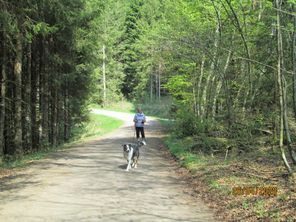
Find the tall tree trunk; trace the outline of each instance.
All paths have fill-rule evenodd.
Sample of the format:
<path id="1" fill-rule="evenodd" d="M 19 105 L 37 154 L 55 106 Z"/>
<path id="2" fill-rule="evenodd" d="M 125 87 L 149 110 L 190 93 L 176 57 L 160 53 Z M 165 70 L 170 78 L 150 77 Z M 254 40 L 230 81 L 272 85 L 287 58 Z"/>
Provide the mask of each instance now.
<path id="1" fill-rule="evenodd" d="M 38 54 L 36 49 L 36 45 L 32 45 L 33 49 L 32 58 L 32 64 L 31 85 L 31 119 L 32 125 L 31 129 L 32 141 L 32 149 L 34 150 L 38 150 L 39 144 L 39 113 L 39 77 L 38 58 Z"/>
<path id="2" fill-rule="evenodd" d="M 64 90 L 64 136 L 63 134 L 64 141 L 66 141 L 67 142 L 69 138 L 69 114 L 68 97 L 68 84 L 66 81 L 66 86 Z"/>
<path id="3" fill-rule="evenodd" d="M 16 36 L 16 45 L 15 49 L 16 53 L 16 56 L 14 64 L 14 68 L 15 88 L 15 100 L 14 104 L 15 108 L 15 117 L 14 121 L 15 126 L 14 141 L 14 154 L 19 157 L 23 155 L 22 140 L 22 87 L 22 51 L 23 53 L 22 44 L 22 37 L 20 32 L 18 32 Z"/>
<path id="4" fill-rule="evenodd" d="M 5 113 L 6 105 L 5 101 L 6 97 L 6 83 L 7 79 L 6 68 L 7 59 L 6 58 L 6 48 L 4 39 L 3 37 L 2 48 L 2 62 L 3 60 L 1 67 L 1 80 L 0 78 L 1 83 L 1 87 L 0 114 L 0 163 L 4 153 L 5 141 L 4 133 L 5 119 Z"/>
<path id="5" fill-rule="evenodd" d="M 57 126 L 56 131 L 57 144 L 60 144 L 63 140 L 61 135 L 63 130 L 62 129 L 63 124 L 62 119 L 63 119 L 62 117 L 63 103 L 63 99 L 62 90 L 57 90 L 57 103 L 56 110 Z"/>
<path id="6" fill-rule="evenodd" d="M 49 53 L 48 52 L 48 42 L 47 40 L 43 40 L 42 49 L 43 51 L 41 59 L 42 61 L 42 66 L 40 67 L 42 71 L 41 74 L 40 82 L 41 90 L 41 102 L 40 100 L 41 108 L 40 106 L 41 110 L 42 123 L 41 121 L 42 127 L 42 134 L 41 132 L 42 143 L 47 146 L 49 141 L 49 121 L 48 104 L 48 100 L 49 86 L 48 82 L 49 80 L 48 76 L 47 59 Z"/>
<path id="7" fill-rule="evenodd" d="M 158 93 L 158 99 L 160 102 L 161 96 L 161 79 L 162 65 L 163 64 L 159 63 L 158 72 L 158 91 L 157 89 Z"/>
<path id="8" fill-rule="evenodd" d="M 281 156 L 286 168 L 287 168 L 288 172 L 292 172 L 292 170 L 286 158 L 283 141 L 284 139 L 284 116 L 285 108 L 283 90 L 283 74 L 281 68 L 282 70 L 283 52 L 282 37 L 281 30 L 281 26 L 280 13 L 282 0 L 276 0 L 277 16 L 276 15 L 277 21 L 277 45 L 278 53 L 277 74 L 278 93 L 279 99 L 279 116 L 280 120 L 279 127 L 279 147 L 281 152 Z"/>
<path id="9" fill-rule="evenodd" d="M 25 87 L 25 93 L 24 98 L 25 102 L 24 107 L 25 108 L 24 113 L 25 118 L 24 119 L 24 130 L 25 128 L 24 137 L 24 149 L 28 152 L 30 152 L 32 149 L 32 137 L 31 133 L 32 129 L 31 113 L 31 83 L 32 63 L 32 53 L 31 44 L 28 45 L 27 58 L 27 69 Z"/>
<path id="10" fill-rule="evenodd" d="M 193 109 L 195 117 L 198 117 L 198 110 L 197 95 L 196 89 L 197 87 L 197 75 L 196 77 L 195 73 L 194 71 L 192 78 L 193 85 L 192 86 L 193 103 Z"/>
<path id="11" fill-rule="evenodd" d="M 158 76 L 157 73 L 155 74 L 155 99 L 157 99 L 158 98 L 158 91 L 157 91 L 157 86 L 158 86 Z M 157 71 L 156 71 L 157 72 Z"/>
<path id="12" fill-rule="evenodd" d="M 231 129 L 233 121 L 234 121 L 233 114 L 233 106 L 231 96 L 229 84 L 228 79 L 227 75 L 223 82 L 224 83 L 224 87 L 226 99 L 227 116 L 228 129 Z"/>
<path id="13" fill-rule="evenodd" d="M 106 98 L 107 100 L 106 96 L 107 97 L 106 93 L 107 95 L 106 90 L 106 57 L 105 46 L 104 44 L 102 50 L 103 54 L 103 58 L 102 71 L 103 77 L 102 75 L 103 81 L 103 105 L 105 108 L 106 104 Z"/>
<path id="14" fill-rule="evenodd" d="M 152 104 L 153 98 L 153 76 L 151 71 L 150 78 L 150 101 Z"/>
<path id="15" fill-rule="evenodd" d="M 291 55 L 293 74 L 293 101 L 294 117 L 296 120 L 296 16 L 293 16 L 293 31 L 292 38 Z M 292 8 L 292 12 L 296 11 L 295 10 L 295 7 L 293 3 Z"/>
<path id="16" fill-rule="evenodd" d="M 213 76 L 215 71 L 215 67 L 217 63 L 217 57 L 218 59 L 217 53 L 218 53 L 219 35 L 219 28 L 220 30 L 219 22 L 217 22 L 216 31 L 215 29 L 214 50 L 213 56 L 211 59 L 210 71 L 208 74 L 205 85 L 203 90 L 202 99 L 202 110 L 201 115 L 203 118 L 207 116 L 209 102 L 208 104 L 208 100 L 210 92 L 210 85 L 212 77 Z"/>
<path id="17" fill-rule="evenodd" d="M 201 91 L 202 93 L 201 87 L 203 79 L 204 73 L 204 67 L 205 59 L 205 55 L 203 55 L 201 61 L 200 69 L 200 73 L 198 82 L 197 87 L 197 92 L 198 104 L 199 102 L 198 107 L 198 116 L 200 117 L 202 113 L 203 109 L 202 99 L 201 94 L 202 96 Z"/>
<path id="18" fill-rule="evenodd" d="M 56 146 L 57 144 L 58 130 L 58 126 L 57 122 L 58 118 L 58 111 L 57 113 L 58 107 L 58 91 L 56 86 L 53 87 L 52 96 L 52 108 L 51 112 L 52 112 L 51 116 L 52 124 L 52 133 L 51 138 L 52 136 L 51 144 L 52 146 Z"/>
<path id="19" fill-rule="evenodd" d="M 14 101 L 14 88 L 15 86 L 13 69 L 14 63 L 15 62 L 13 56 L 10 51 L 8 51 L 9 48 L 7 47 L 7 63 L 6 72 L 7 70 L 6 76 L 7 80 L 6 85 L 6 93 L 5 91 L 6 97 L 5 106 L 6 110 L 4 118 L 5 119 L 4 124 L 4 129 L 5 147 L 4 154 L 13 155 L 15 154 L 14 133 L 15 118 Z"/>
<path id="20" fill-rule="evenodd" d="M 288 116 L 287 111 L 288 111 L 287 104 L 287 85 L 285 80 L 283 77 L 283 92 L 284 112 L 284 127 L 287 143 L 289 154 L 294 166 L 296 163 L 296 156 L 294 151 L 292 147 L 292 143 L 289 126 L 288 120 Z"/>
<path id="21" fill-rule="evenodd" d="M 37 100 L 37 104 L 38 109 L 36 109 L 37 123 L 38 131 L 39 145 L 38 149 L 42 147 L 39 146 L 44 144 L 43 136 L 43 113 L 42 115 L 43 107 L 43 97 L 44 99 L 43 92 L 43 81 L 44 75 L 43 77 L 44 69 L 44 51 L 43 47 L 44 47 L 43 37 L 42 36 L 39 40 L 39 46 L 38 44 L 39 54 L 39 62 L 38 73 Z"/>
<path id="22" fill-rule="evenodd" d="M 212 118 L 216 118 L 215 117 L 217 110 L 217 100 L 220 93 L 220 92 L 222 85 L 223 77 L 220 77 L 217 82 L 216 87 L 214 90 L 214 96 L 212 106 Z M 223 71 L 223 74 L 221 75 L 225 76 L 226 73 L 230 62 L 230 60 L 232 56 L 232 51 L 229 51 L 225 64 Z"/>

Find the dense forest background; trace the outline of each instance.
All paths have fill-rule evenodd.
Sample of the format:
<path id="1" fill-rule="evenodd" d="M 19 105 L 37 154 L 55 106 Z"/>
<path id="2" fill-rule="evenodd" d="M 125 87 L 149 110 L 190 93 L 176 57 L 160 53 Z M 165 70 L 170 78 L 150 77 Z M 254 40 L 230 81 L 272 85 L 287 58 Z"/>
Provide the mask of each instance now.
<path id="1" fill-rule="evenodd" d="M 171 133 L 164 141 L 179 163 L 190 171 L 192 186 L 204 200 L 221 210 L 217 213 L 234 220 L 290 221 L 295 221 L 296 157 L 296 0 L 104 0 L 0 0 L 0 164 L 20 159 L 25 155 L 59 146 L 72 140 L 89 121 L 90 108 L 97 106 L 107 108 L 118 102 L 122 111 L 131 111 L 123 105 L 125 100 L 141 106 L 146 114 L 162 117 L 161 121 Z M 231 188 L 241 186 L 267 186 L 274 186 L 278 191 L 277 196 L 234 196 Z"/>
<path id="2" fill-rule="evenodd" d="M 237 153 L 255 152 L 258 135 L 266 137 L 265 143 L 270 144 L 268 152 L 278 153 L 288 172 L 293 173 L 296 165 L 295 146 L 296 88 L 296 0 L 248 0 L 244 1 L 224 0 L 193 1 L 189 0 L 132 0 L 128 1 L 74 0 L 28 0 L 24 1 L 8 0 L 0 0 L 1 80 L 0 156 L 9 155 L 19 156 L 49 146 L 55 146 L 69 140 L 73 135 L 73 129 L 87 120 L 88 104 L 93 102 L 105 106 L 110 103 L 126 99 L 143 102 L 161 101 L 169 96 L 174 98 L 169 110 L 170 117 L 174 118 L 178 137 L 196 137 L 208 145 L 203 148 L 197 145 L 194 149 L 213 155 L 233 151 Z"/>

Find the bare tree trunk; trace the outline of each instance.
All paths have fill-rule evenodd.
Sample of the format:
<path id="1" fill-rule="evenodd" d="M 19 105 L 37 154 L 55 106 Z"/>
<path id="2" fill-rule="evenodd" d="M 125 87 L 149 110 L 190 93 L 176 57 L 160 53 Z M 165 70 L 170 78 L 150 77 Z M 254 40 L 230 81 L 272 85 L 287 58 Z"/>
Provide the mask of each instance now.
<path id="1" fill-rule="evenodd" d="M 39 47 L 38 45 L 39 51 L 39 61 L 38 78 L 37 97 L 37 103 L 38 109 L 36 110 L 37 118 L 37 127 L 39 135 L 38 134 L 39 142 L 39 146 L 44 142 L 43 140 L 43 134 L 44 136 L 43 129 L 43 105 L 42 103 L 44 102 L 43 97 L 44 99 L 42 92 L 43 94 L 43 80 L 44 64 L 44 60 L 43 37 L 41 37 L 41 38 L 39 41 Z M 38 147 L 39 150 L 40 147 Z"/>
<path id="2" fill-rule="evenodd" d="M 289 154 L 291 158 L 294 165 L 296 164 L 296 156 L 294 151 L 291 145 L 292 143 L 290 132 L 288 120 L 287 109 L 287 85 L 285 80 L 283 77 L 283 90 L 284 96 L 283 94 L 284 110 L 284 128 L 287 141 L 287 143 Z"/>
<path id="3" fill-rule="evenodd" d="M 208 88 L 210 81 L 211 77 L 211 73 L 209 73 L 207 77 L 205 85 L 203 91 L 201 101 L 202 104 L 201 109 L 201 116 L 202 120 L 204 118 L 206 114 L 207 100 L 207 96 Z"/>
<path id="4" fill-rule="evenodd" d="M 31 120 L 32 124 L 31 128 L 32 142 L 32 149 L 34 150 L 38 150 L 39 144 L 39 117 L 38 113 L 39 109 L 39 71 L 38 64 L 37 62 L 33 62 L 32 65 L 31 84 Z M 37 47 L 35 45 L 31 47 L 36 50 L 33 50 L 32 58 L 32 62 L 33 61 L 38 61 L 38 53 L 33 53 L 37 51 L 35 48 Z"/>
<path id="5" fill-rule="evenodd" d="M 56 106 L 57 112 L 57 133 L 56 131 L 57 135 L 57 144 L 59 144 L 63 141 L 62 136 L 62 132 L 63 120 L 62 116 L 63 112 L 62 109 L 63 111 L 63 98 L 62 91 L 59 91 L 58 89 L 57 94 L 57 108 Z"/>
<path id="6" fill-rule="evenodd" d="M 256 85 L 254 82 L 253 90 L 253 94 L 250 99 L 250 104 L 253 104 L 254 101 L 258 91 L 259 91 L 259 87 L 261 82 L 261 80 L 263 76 L 263 72 L 262 71 L 259 75 L 259 76 L 256 81 Z"/>
<path id="7" fill-rule="evenodd" d="M 22 88 L 22 49 L 22 43 L 21 39 L 22 37 L 20 32 L 19 32 L 16 37 L 16 45 L 15 49 L 16 51 L 16 56 L 14 64 L 14 68 L 15 88 L 15 104 L 14 102 L 15 110 L 15 116 L 14 120 L 15 124 L 14 143 L 14 151 L 15 155 L 19 157 L 23 155 L 22 140 Z"/>
<path id="8" fill-rule="evenodd" d="M 218 82 L 216 87 L 214 91 L 215 92 L 214 95 L 212 106 L 212 117 L 215 118 L 217 107 L 217 99 L 220 93 L 222 85 L 223 78 L 220 78 L 220 82 L 218 79 L 217 83 Z M 225 74 L 227 71 L 232 54 L 232 51 L 229 51 L 228 56 L 226 60 L 222 75 L 226 76 L 225 75 Z"/>
<path id="9" fill-rule="evenodd" d="M 31 67 L 32 61 L 32 55 L 31 44 L 28 45 L 27 60 L 27 71 L 25 87 L 25 97 L 24 95 L 25 101 L 25 106 L 24 104 L 25 109 L 24 111 L 25 117 L 24 122 L 25 122 L 24 126 L 25 125 L 24 139 L 25 145 L 24 143 L 24 148 L 25 150 L 30 152 L 32 149 L 32 137 L 31 133 L 32 129 L 31 113 L 31 81 L 32 65 Z"/>
<path id="10" fill-rule="evenodd" d="M 197 87 L 197 92 L 198 104 L 199 102 L 198 107 L 198 116 L 200 117 L 202 113 L 203 107 L 201 95 L 202 90 L 201 89 L 202 79 L 203 81 L 204 70 L 205 56 L 203 55 L 202 57 L 200 69 L 200 73 L 198 82 Z"/>
<path id="11" fill-rule="evenodd" d="M 217 61 L 218 46 L 219 36 L 219 24 L 217 21 L 217 26 L 215 31 L 214 48 L 214 52 L 210 68 L 210 72 L 208 74 L 205 85 L 204 87 L 201 102 L 202 100 L 202 110 L 201 115 L 203 119 L 207 114 L 208 108 L 207 110 L 208 104 L 208 100 L 207 102 L 208 96 L 209 92 L 210 93 L 209 89 L 210 81 L 213 75 L 214 75 L 216 63 Z"/>
<path id="12" fill-rule="evenodd" d="M 106 93 L 106 59 L 105 46 L 104 44 L 102 50 L 103 54 L 103 58 L 102 71 L 103 77 L 102 75 L 103 81 L 103 105 L 105 108 L 106 104 L 106 96 L 107 98 Z"/>
<path id="13" fill-rule="evenodd" d="M 14 92 L 15 82 L 11 82 L 13 81 L 13 71 L 14 59 L 11 54 L 7 51 L 7 55 L 6 53 L 7 59 L 7 67 L 6 72 L 7 70 L 6 77 L 7 78 L 6 85 L 6 96 L 7 100 L 5 102 L 5 106 L 6 110 L 4 118 L 4 128 L 5 148 L 4 153 L 9 155 L 13 155 L 15 154 L 14 133 L 15 112 L 14 111 Z"/>
<path id="14" fill-rule="evenodd" d="M 3 60 L 1 68 L 1 72 L 2 78 L 0 79 L 1 83 L 1 92 L 0 115 L 0 163 L 3 155 L 4 155 L 5 141 L 4 133 L 5 119 L 5 113 L 6 105 L 5 101 L 6 95 L 6 83 L 7 79 L 6 68 L 6 47 L 4 43 L 5 42 L 3 38 L 2 52 L 2 56 Z"/>
<path id="15" fill-rule="evenodd" d="M 293 73 L 293 101 L 294 117 L 296 120 L 296 16 L 293 16 L 293 28 L 292 43 L 292 47 L 291 45 L 292 51 L 292 56 L 291 54 Z M 295 6 L 293 4 L 292 8 L 292 12 L 296 11 L 295 10 Z"/>
<path id="16" fill-rule="evenodd" d="M 161 98 L 161 79 L 162 65 L 163 64 L 159 63 L 158 76 L 158 98 L 159 102 Z"/>
<path id="17" fill-rule="evenodd" d="M 52 146 L 57 146 L 58 128 L 57 119 L 58 121 L 58 91 L 56 86 L 55 85 L 53 90 L 52 107 Z"/>
<path id="18" fill-rule="evenodd" d="M 228 78 L 226 77 L 224 81 L 223 80 L 225 93 L 226 99 L 227 116 L 227 118 L 228 128 L 230 129 L 234 120 L 233 115 L 233 106 L 230 93 L 229 88 Z"/>
<path id="19" fill-rule="evenodd" d="M 157 73 L 155 74 L 155 99 L 157 99 L 158 98 L 158 91 L 157 91 L 157 86 L 158 86 L 158 76 Z M 156 71 L 157 72 L 157 71 Z"/>
<path id="20" fill-rule="evenodd" d="M 198 117 L 198 110 L 197 99 L 196 90 L 197 86 L 196 79 L 197 78 L 194 74 L 193 72 L 192 82 L 193 82 L 192 88 L 193 102 L 193 109 L 195 117 Z"/>
<path id="21" fill-rule="evenodd" d="M 151 72 L 150 77 L 150 101 L 152 104 L 153 98 L 153 76 Z"/>
<path id="22" fill-rule="evenodd" d="M 226 2 L 230 9 L 233 15 L 234 19 L 232 20 L 234 27 L 238 30 L 240 35 L 243 42 L 244 47 L 246 52 L 247 60 L 248 58 L 247 65 L 248 77 L 249 85 L 247 93 L 246 92 L 243 104 L 243 110 L 244 116 L 246 113 L 246 107 L 248 99 L 248 97 L 252 94 L 253 90 L 252 79 L 251 80 L 252 74 L 252 65 L 250 61 L 251 55 L 250 57 L 250 52 L 245 35 L 240 23 L 240 21 L 233 7 L 232 6 L 232 1 L 228 0 L 226 0 Z M 251 104 L 250 105 L 251 107 Z"/>
<path id="23" fill-rule="evenodd" d="M 48 83 L 49 81 L 47 65 L 47 58 L 49 54 L 48 51 L 48 42 L 47 40 L 43 40 L 43 53 L 44 53 L 41 59 L 42 60 L 42 64 L 43 66 L 41 67 L 42 71 L 42 76 L 40 84 L 41 84 L 41 102 L 42 130 L 42 143 L 47 146 L 49 141 L 49 119 L 48 104 L 49 100 L 48 99 L 49 85 Z"/>
<path id="24" fill-rule="evenodd" d="M 64 133 L 63 138 L 64 136 L 64 141 L 66 141 L 66 143 L 69 139 L 69 114 L 68 97 L 68 82 L 66 82 L 66 86 L 64 90 Z"/>
<path id="25" fill-rule="evenodd" d="M 263 12 L 262 7 L 262 0 L 259 0 L 259 11 L 258 20 L 260 21 L 262 17 L 262 10 Z"/>
<path id="26" fill-rule="evenodd" d="M 283 75 L 281 69 L 282 69 L 283 53 L 282 39 L 281 28 L 280 14 L 281 6 L 281 0 L 276 0 L 277 16 L 277 42 L 278 54 L 277 75 L 277 79 L 279 98 L 279 107 L 280 111 L 279 115 L 280 119 L 279 143 L 279 147 L 281 151 L 281 156 L 286 168 L 287 168 L 288 172 L 292 172 L 292 170 L 286 158 L 283 141 L 284 137 L 284 115 L 285 109 L 284 98 L 283 91 L 284 93 L 283 86 Z"/>

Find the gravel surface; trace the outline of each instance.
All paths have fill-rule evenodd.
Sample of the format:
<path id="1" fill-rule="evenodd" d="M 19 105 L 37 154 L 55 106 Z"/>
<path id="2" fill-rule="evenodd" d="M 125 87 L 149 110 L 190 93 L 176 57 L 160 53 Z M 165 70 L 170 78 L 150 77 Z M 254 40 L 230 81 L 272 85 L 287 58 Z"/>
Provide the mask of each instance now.
<path id="1" fill-rule="evenodd" d="M 205 206 L 203 202 L 192 197 L 184 191 L 189 187 L 178 176 L 175 172 L 176 167 L 170 161 L 165 158 L 164 149 L 160 149 L 162 136 L 160 127 L 157 121 L 149 118 L 146 128 L 148 146 L 141 148 L 138 169 L 132 169 L 128 172 L 125 171 L 126 163 L 123 157 L 121 144 L 134 141 L 134 131 L 132 125 L 133 115 L 122 113 L 99 110 L 93 110 L 94 113 L 102 114 L 119 118 L 125 120 L 125 124 L 117 130 L 97 139 L 74 146 L 70 149 L 51 154 L 48 158 L 35 162 L 25 169 L 20 171 L 13 176 L 0 179 L 0 222 L 14 221 L 145 221 L 149 222 L 156 221 L 215 221 L 212 212 Z"/>

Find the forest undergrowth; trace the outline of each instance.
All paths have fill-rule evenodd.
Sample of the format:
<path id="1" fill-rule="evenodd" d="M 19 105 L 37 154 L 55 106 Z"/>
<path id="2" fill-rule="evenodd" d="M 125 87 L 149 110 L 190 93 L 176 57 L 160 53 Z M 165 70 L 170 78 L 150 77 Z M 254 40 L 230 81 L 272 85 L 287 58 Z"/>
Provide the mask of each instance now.
<path id="1" fill-rule="evenodd" d="M 231 132 L 216 125 L 212 131 L 209 124 L 207 130 L 204 129 L 205 125 L 197 127 L 192 135 L 188 136 L 181 135 L 183 131 L 190 130 L 190 124 L 182 124 L 180 120 L 172 118 L 172 113 L 166 118 L 160 118 L 160 122 L 166 131 L 167 135 L 164 140 L 166 146 L 172 155 L 174 159 L 180 166 L 179 174 L 188 182 L 193 196 L 203 199 L 216 213 L 219 218 L 229 221 L 296 221 L 295 212 L 296 201 L 295 188 L 295 178 L 288 175 L 285 168 L 282 163 L 280 151 L 272 136 L 273 132 L 263 126 L 259 127 L 256 124 L 251 127 L 246 127 L 234 136 L 230 136 Z M 151 113 L 164 113 L 166 106 L 159 107 L 155 105 L 155 110 Z M 153 107 L 153 104 L 147 104 L 143 107 Z M 295 132 L 296 128 L 292 127 L 291 131 Z"/>

